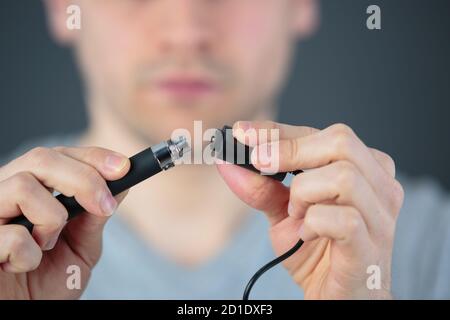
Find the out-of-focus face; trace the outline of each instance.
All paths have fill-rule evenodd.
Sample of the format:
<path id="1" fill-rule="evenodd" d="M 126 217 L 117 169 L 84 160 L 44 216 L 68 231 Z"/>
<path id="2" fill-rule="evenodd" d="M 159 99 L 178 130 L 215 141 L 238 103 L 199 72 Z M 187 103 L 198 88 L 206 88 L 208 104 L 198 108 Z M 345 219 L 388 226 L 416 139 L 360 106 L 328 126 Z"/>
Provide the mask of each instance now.
<path id="1" fill-rule="evenodd" d="M 95 101 L 100 101 L 108 108 L 107 112 L 114 112 L 128 125 L 151 141 L 165 140 L 175 128 L 191 128 L 194 120 L 202 120 L 204 128 L 220 127 L 238 120 L 251 119 L 263 109 L 273 107 L 273 103 L 284 79 L 292 48 L 299 35 L 307 33 L 313 24 L 314 0 L 80 0 L 76 1 L 56 0 L 47 0 L 49 10 L 53 19 L 53 29 L 60 38 L 74 47 L 80 64 L 89 98 Z M 64 31 L 67 6 L 75 3 L 81 7 L 81 31 Z"/>

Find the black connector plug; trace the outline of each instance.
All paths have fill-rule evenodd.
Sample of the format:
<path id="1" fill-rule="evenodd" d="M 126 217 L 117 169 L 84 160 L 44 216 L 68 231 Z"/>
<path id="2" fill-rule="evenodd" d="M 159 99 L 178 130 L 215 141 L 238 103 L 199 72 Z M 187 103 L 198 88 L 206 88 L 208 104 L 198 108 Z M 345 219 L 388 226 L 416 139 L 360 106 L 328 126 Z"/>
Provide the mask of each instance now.
<path id="1" fill-rule="evenodd" d="M 221 129 L 217 129 L 211 140 L 211 147 L 214 152 L 215 157 L 224 161 L 234 164 L 252 171 L 256 173 L 262 174 L 258 169 L 251 164 L 250 156 L 253 149 L 250 147 L 239 142 L 232 134 L 232 127 L 226 125 Z M 281 182 L 284 180 L 288 173 L 295 175 L 303 171 L 299 170 L 294 172 L 280 172 L 273 174 L 264 174 L 266 176 Z"/>

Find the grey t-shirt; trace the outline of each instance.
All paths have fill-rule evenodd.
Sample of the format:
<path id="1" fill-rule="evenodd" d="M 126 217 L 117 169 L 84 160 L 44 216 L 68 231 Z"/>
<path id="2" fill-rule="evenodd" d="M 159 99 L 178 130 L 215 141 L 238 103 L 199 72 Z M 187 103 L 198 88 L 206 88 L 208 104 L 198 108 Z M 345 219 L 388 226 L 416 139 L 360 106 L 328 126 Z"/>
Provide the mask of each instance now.
<path id="1" fill-rule="evenodd" d="M 268 224 L 262 213 L 252 211 L 225 248 L 206 264 L 192 269 L 185 268 L 167 259 L 145 243 L 123 222 L 120 213 L 113 216 L 105 227 L 103 253 L 98 265 L 94 269 L 89 283 L 82 299 L 240 299 L 247 281 L 263 265 L 275 257 L 268 234 Z M 394 297 L 400 299 L 426 299 L 443 298 L 450 299 L 450 195 L 444 192 L 435 181 L 428 179 L 412 179 L 402 175 L 398 177 L 405 190 L 405 201 L 398 220 L 394 247 L 392 271 L 392 288 Z M 251 299 L 303 299 L 303 292 L 293 281 L 285 269 L 279 265 L 262 276 L 252 290 Z M 76 135 L 38 140 L 22 145 L 0 164 L 3 164 L 37 145 L 45 146 L 72 145 L 76 142 Z"/>

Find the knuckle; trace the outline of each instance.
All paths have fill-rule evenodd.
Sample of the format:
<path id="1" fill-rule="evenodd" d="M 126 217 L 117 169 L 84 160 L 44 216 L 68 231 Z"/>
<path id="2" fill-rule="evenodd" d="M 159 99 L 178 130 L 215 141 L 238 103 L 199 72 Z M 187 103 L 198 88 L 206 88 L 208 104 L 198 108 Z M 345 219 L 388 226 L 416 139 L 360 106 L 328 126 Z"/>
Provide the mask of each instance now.
<path id="1" fill-rule="evenodd" d="M 395 162 L 392 157 L 388 154 L 382 151 L 375 149 L 374 149 L 376 153 L 378 153 L 380 161 L 382 162 L 383 166 L 383 167 L 387 168 L 389 172 L 392 172 L 395 177 L 396 167 L 396 166 Z"/>
<path id="2" fill-rule="evenodd" d="M 58 215 L 60 217 L 61 221 L 61 225 L 65 225 L 65 224 L 69 218 L 69 216 L 68 211 L 64 208 L 63 208 Z"/>
<path id="3" fill-rule="evenodd" d="M 339 173 L 337 178 L 338 190 L 342 189 L 347 190 L 353 190 L 357 187 L 358 181 L 358 174 L 355 167 L 351 162 L 345 161 L 341 161 L 338 163 Z"/>
<path id="4" fill-rule="evenodd" d="M 59 152 L 64 152 L 67 148 L 64 146 L 56 146 L 52 148 L 54 151 Z"/>
<path id="5" fill-rule="evenodd" d="M 50 161 L 54 159 L 56 152 L 53 150 L 49 148 L 38 146 L 40 147 L 36 147 L 29 151 L 28 155 L 27 155 L 32 161 L 38 165 L 41 165 L 46 164 Z"/>
<path id="6" fill-rule="evenodd" d="M 11 252 L 21 252 L 25 250 L 23 249 L 26 249 L 29 238 L 29 236 L 28 232 L 25 227 L 19 226 L 15 226 L 10 234 L 9 238 L 10 244 L 10 248 Z"/>
<path id="7" fill-rule="evenodd" d="M 304 220 L 304 225 L 311 229 L 314 229 L 314 225 L 316 220 L 316 212 L 318 211 L 318 207 L 315 205 L 311 206 L 310 206 L 307 211 Z"/>
<path id="8" fill-rule="evenodd" d="M 31 194 L 35 191 L 36 185 L 34 177 L 29 173 L 25 172 L 20 172 L 15 174 L 12 178 L 13 185 L 13 189 L 16 193 L 18 195 L 27 195 Z"/>
<path id="9" fill-rule="evenodd" d="M 262 128 L 272 129 L 276 129 L 278 128 L 278 124 L 276 122 L 269 120 L 261 120 L 263 121 L 259 121 L 258 126 Z"/>
<path id="10" fill-rule="evenodd" d="M 307 212 L 306 216 L 305 214 L 304 222 L 303 222 L 306 227 L 311 228 L 313 226 L 313 222 L 314 218 L 313 217 L 313 210 L 309 209 Z"/>
<path id="11" fill-rule="evenodd" d="M 393 159 L 390 155 L 382 151 L 379 151 L 379 152 L 383 158 L 384 163 L 391 168 L 395 170 L 396 164 L 395 166 L 395 161 Z"/>
<path id="12" fill-rule="evenodd" d="M 291 181 L 290 186 L 291 192 L 295 192 L 297 190 L 301 188 L 303 180 L 300 176 L 301 175 L 296 175 L 295 177 L 294 175 Z"/>
<path id="13" fill-rule="evenodd" d="M 32 271 L 38 268 L 40 264 L 43 254 L 41 250 L 36 250 L 36 254 L 31 256 L 31 258 L 29 261 L 29 265 L 28 267 L 29 271 Z"/>
<path id="14" fill-rule="evenodd" d="M 400 210 L 403 204 L 404 198 L 404 190 L 402 186 L 398 180 L 394 179 L 392 189 L 393 187 L 393 192 L 391 193 L 392 197 L 392 204 L 396 214 L 399 213 Z"/>
<path id="15" fill-rule="evenodd" d="M 351 128 L 344 124 L 337 124 L 330 127 L 333 133 L 334 141 L 334 152 L 338 158 L 342 159 L 349 155 L 352 150 L 354 138 L 354 133 Z"/>
<path id="16" fill-rule="evenodd" d="M 84 158 L 92 160 L 99 159 L 104 159 L 106 152 L 107 154 L 106 149 L 102 149 L 97 147 L 85 147 L 83 151 Z"/>
<path id="17" fill-rule="evenodd" d="M 267 120 L 265 126 L 266 130 L 265 132 L 260 134 L 261 135 L 262 134 L 268 142 L 270 141 L 274 142 L 274 143 L 279 141 L 282 129 L 283 128 L 280 128 L 279 124 L 273 121 Z"/>
<path id="18" fill-rule="evenodd" d="M 290 189 L 290 198 L 297 202 L 300 202 L 304 200 L 304 185 L 303 180 L 300 176 L 296 176 L 292 179 Z"/>
<path id="19" fill-rule="evenodd" d="M 40 264 L 42 257 L 43 253 L 36 244 L 32 242 L 34 240 L 24 238 L 24 241 L 18 242 L 18 246 L 12 250 L 17 258 L 22 262 L 20 268 L 24 272 L 32 271 L 38 268 Z"/>
<path id="20" fill-rule="evenodd" d="M 329 128 L 337 135 L 341 135 L 344 137 L 348 137 L 354 135 L 354 133 L 350 126 L 347 125 L 343 123 L 336 123 L 338 124 L 334 124 Z"/>
<path id="21" fill-rule="evenodd" d="M 50 231 L 57 231 L 61 229 L 65 224 L 68 218 L 68 212 L 65 210 L 61 210 L 57 212 L 52 216 L 49 228 L 52 230 Z"/>
<path id="22" fill-rule="evenodd" d="M 305 127 L 306 136 L 309 136 L 317 133 L 318 131 L 318 130 L 312 127 Z"/>
<path id="23" fill-rule="evenodd" d="M 288 145 L 288 157 L 291 159 L 298 159 L 299 157 L 299 143 L 297 139 L 289 139 L 288 141 L 287 139 Z"/>
<path id="24" fill-rule="evenodd" d="M 278 124 L 276 122 L 269 120 L 256 120 L 252 121 L 252 128 L 256 129 L 258 132 L 258 130 L 269 129 L 273 129 L 278 128 Z"/>
<path id="25" fill-rule="evenodd" d="M 105 183 L 103 179 L 97 171 L 93 168 L 87 165 L 83 165 L 82 168 L 79 173 L 79 177 L 80 177 L 84 185 L 84 187 L 92 191 L 92 190 L 96 190 L 100 188 L 105 187 Z"/>
<path id="26" fill-rule="evenodd" d="M 82 161 L 91 165 L 95 167 L 102 167 L 105 163 L 105 162 L 110 155 L 119 155 L 119 154 L 111 150 L 103 148 L 97 147 L 85 147 L 82 151 L 81 150 L 82 154 L 81 156 L 83 160 Z"/>
<path id="27" fill-rule="evenodd" d="M 346 232 L 347 233 L 351 235 L 355 234 L 361 229 L 362 225 L 362 220 L 359 213 L 356 209 L 350 208 L 346 210 L 344 216 L 345 222 L 344 220 L 344 225 Z"/>
<path id="28" fill-rule="evenodd" d="M 305 221 L 306 219 L 306 218 L 311 219 L 311 217 L 318 213 L 319 213 L 319 205 L 315 204 L 313 204 L 307 208 L 307 214 L 305 216 Z"/>

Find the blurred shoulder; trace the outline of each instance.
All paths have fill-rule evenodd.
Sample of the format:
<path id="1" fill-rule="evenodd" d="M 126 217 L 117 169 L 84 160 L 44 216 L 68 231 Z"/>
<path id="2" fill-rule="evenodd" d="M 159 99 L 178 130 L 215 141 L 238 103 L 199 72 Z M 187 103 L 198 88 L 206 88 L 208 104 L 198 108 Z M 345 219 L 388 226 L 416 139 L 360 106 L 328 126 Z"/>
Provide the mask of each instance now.
<path id="1" fill-rule="evenodd" d="M 419 223 L 418 219 L 424 219 L 421 223 L 427 222 L 426 224 L 434 225 L 437 222 L 450 222 L 450 192 L 443 187 L 437 180 L 431 177 L 412 177 L 405 174 L 399 174 L 398 179 L 404 188 L 405 194 L 404 203 L 400 215 L 400 219 L 412 222 Z M 439 217 L 440 221 L 430 221 L 431 216 L 435 218 Z"/>
<path id="2" fill-rule="evenodd" d="M 393 258 L 393 281 L 394 295 L 399 298 L 450 298 L 450 194 L 434 179 L 428 177 L 414 178 L 401 173 L 398 178 L 405 191 L 404 203 L 397 221 Z"/>
<path id="3" fill-rule="evenodd" d="M 5 164 L 34 148 L 40 146 L 46 147 L 65 146 L 73 146 L 77 144 L 78 140 L 82 133 L 74 132 L 76 133 L 71 133 L 62 135 L 42 136 L 31 138 L 18 144 L 13 150 L 0 155 L 0 166 Z"/>

